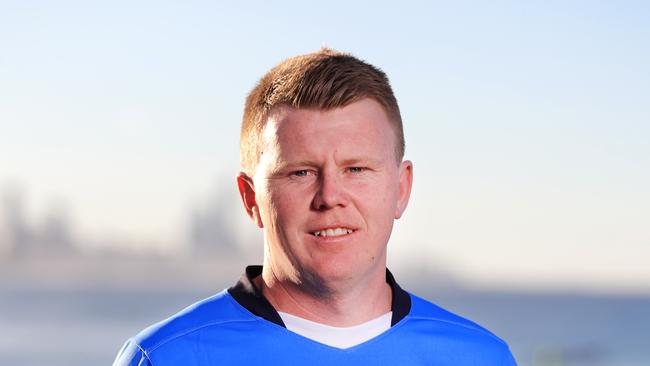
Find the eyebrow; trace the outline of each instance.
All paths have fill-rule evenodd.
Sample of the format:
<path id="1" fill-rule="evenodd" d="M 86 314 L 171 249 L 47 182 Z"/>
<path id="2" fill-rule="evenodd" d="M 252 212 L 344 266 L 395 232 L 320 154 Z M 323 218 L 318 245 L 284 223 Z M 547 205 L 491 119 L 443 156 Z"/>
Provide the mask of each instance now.
<path id="1" fill-rule="evenodd" d="M 382 163 L 381 159 L 372 158 L 367 156 L 362 156 L 356 158 L 346 159 L 340 162 L 342 166 L 343 165 L 346 166 L 353 165 L 357 165 L 360 163 L 372 165 L 378 165 Z"/>
<path id="2" fill-rule="evenodd" d="M 367 156 L 360 156 L 353 158 L 345 159 L 337 162 L 338 164 L 343 166 L 358 165 L 360 164 L 365 165 L 380 165 L 382 161 L 381 159 L 378 159 Z M 297 167 L 302 167 L 317 166 L 321 164 L 313 160 L 299 160 L 297 161 L 292 161 L 285 164 L 280 165 L 278 170 L 280 171 Z"/>

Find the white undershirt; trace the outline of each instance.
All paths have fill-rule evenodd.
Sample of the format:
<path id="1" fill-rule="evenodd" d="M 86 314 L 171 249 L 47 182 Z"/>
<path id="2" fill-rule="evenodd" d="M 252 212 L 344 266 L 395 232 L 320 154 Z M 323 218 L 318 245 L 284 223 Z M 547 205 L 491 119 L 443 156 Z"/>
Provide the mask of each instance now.
<path id="1" fill-rule="evenodd" d="M 391 327 L 392 311 L 366 322 L 355 326 L 347 327 L 334 327 L 315 322 L 283 312 L 278 312 L 287 329 L 302 336 L 330 346 L 343 349 L 352 347 L 362 343 L 375 337 L 386 331 Z"/>

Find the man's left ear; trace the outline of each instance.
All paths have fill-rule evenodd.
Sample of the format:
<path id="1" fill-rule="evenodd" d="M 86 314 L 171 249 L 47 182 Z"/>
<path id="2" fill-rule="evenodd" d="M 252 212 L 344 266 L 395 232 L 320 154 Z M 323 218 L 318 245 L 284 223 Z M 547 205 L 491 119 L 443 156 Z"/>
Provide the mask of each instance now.
<path id="1" fill-rule="evenodd" d="M 399 219 L 407 207 L 410 196 L 412 186 L 413 174 L 413 165 L 411 161 L 405 160 L 400 164 L 399 171 L 399 192 L 398 199 L 396 207 L 395 215 L 395 219 Z"/>

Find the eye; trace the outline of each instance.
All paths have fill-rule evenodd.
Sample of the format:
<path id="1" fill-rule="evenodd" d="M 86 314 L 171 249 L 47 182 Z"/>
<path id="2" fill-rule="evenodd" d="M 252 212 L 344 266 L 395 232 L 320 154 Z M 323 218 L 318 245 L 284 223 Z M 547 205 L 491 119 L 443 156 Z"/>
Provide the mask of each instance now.
<path id="1" fill-rule="evenodd" d="M 354 173 L 360 173 L 364 171 L 366 169 L 362 167 L 349 167 L 348 170 L 349 172 Z"/>
<path id="2" fill-rule="evenodd" d="M 292 174 L 297 177 L 305 177 L 309 175 L 309 171 L 307 170 L 299 170 L 292 173 Z"/>

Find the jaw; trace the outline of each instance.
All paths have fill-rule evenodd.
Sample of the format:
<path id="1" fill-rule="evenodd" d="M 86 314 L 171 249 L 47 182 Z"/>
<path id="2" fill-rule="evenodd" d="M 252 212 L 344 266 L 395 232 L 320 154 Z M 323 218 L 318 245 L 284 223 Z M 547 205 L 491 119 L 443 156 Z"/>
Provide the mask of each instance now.
<path id="1" fill-rule="evenodd" d="M 377 240 L 368 237 L 368 232 L 363 229 L 351 229 L 351 232 L 340 235 L 315 235 L 307 230 L 296 233 L 292 240 L 282 239 L 277 237 L 272 241 L 266 240 L 265 246 L 264 265 L 265 281 L 282 282 L 284 288 L 290 289 L 304 293 L 308 296 L 327 297 L 345 293 L 350 290 L 354 291 L 372 280 L 375 275 L 385 282 L 386 254 L 386 245 L 381 248 L 371 247 L 367 244 Z"/>
<path id="2" fill-rule="evenodd" d="M 376 274 L 384 279 L 386 265 L 387 247 L 378 248 L 365 246 L 369 241 L 363 230 L 357 230 L 350 234 L 332 237 L 317 237 L 310 235 L 305 235 L 305 255 L 308 259 L 304 264 L 302 274 L 308 273 L 312 277 L 317 277 L 329 287 L 334 288 L 342 288 L 355 287 L 357 283 L 363 283 Z"/>

